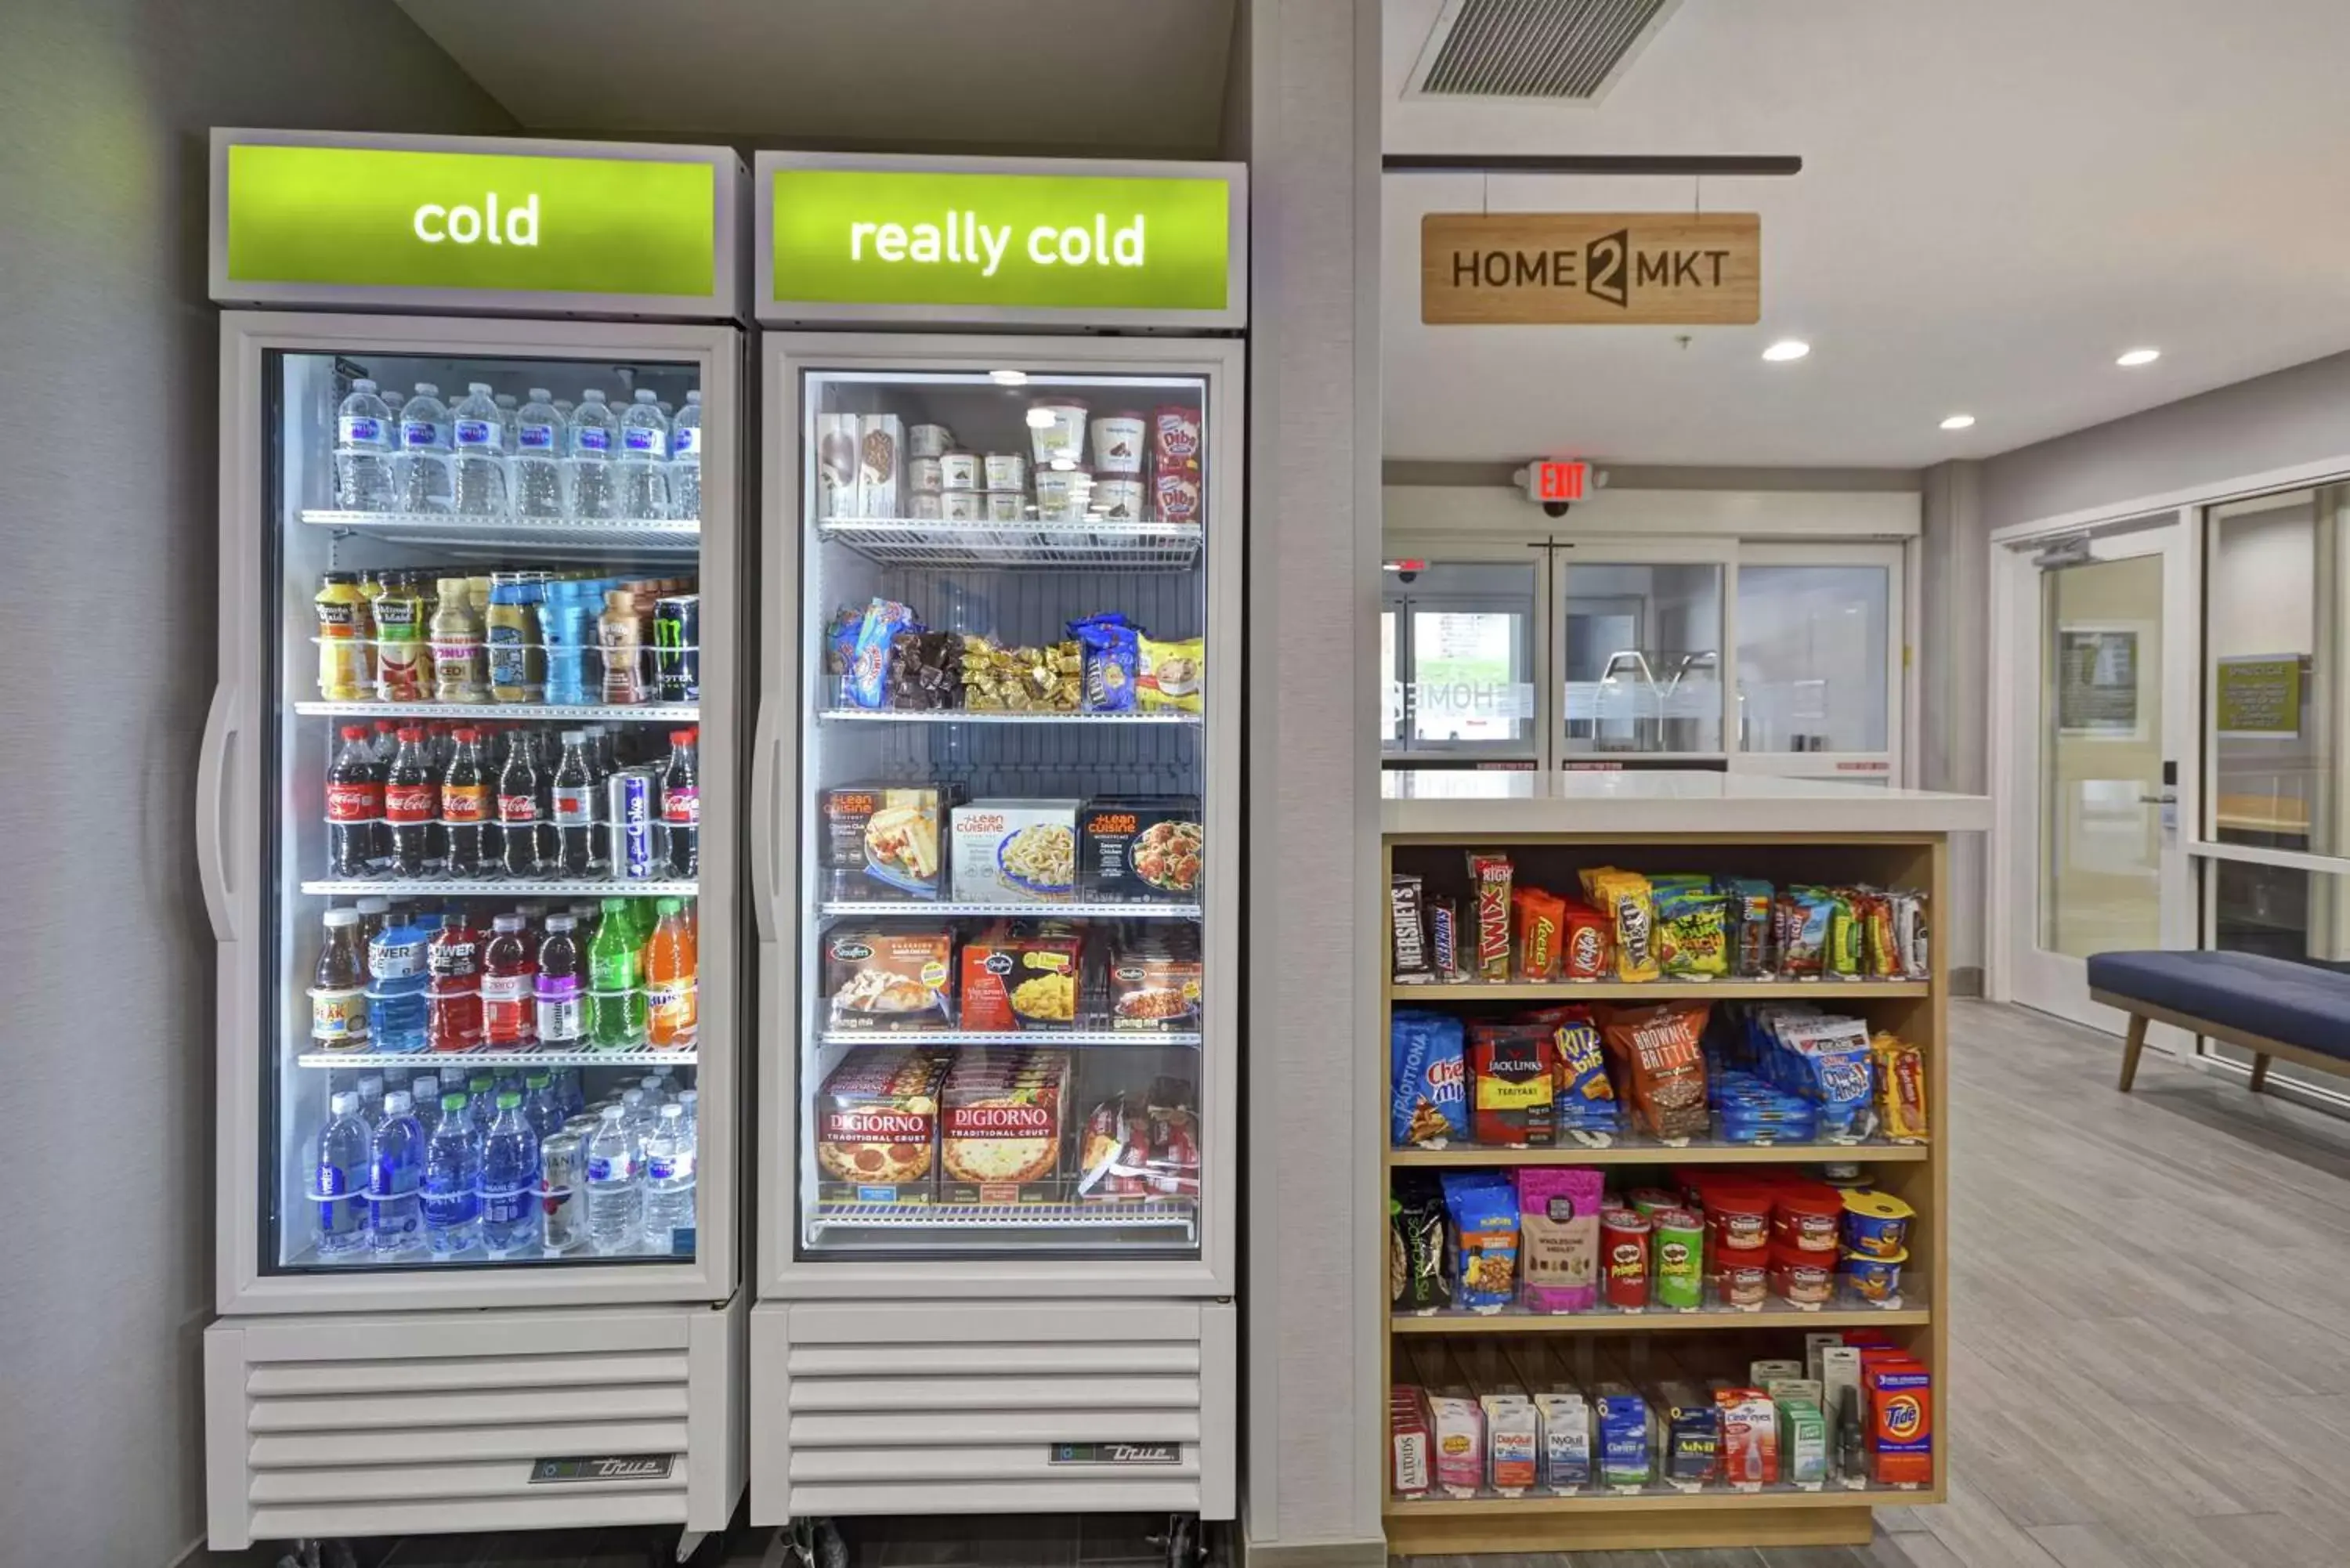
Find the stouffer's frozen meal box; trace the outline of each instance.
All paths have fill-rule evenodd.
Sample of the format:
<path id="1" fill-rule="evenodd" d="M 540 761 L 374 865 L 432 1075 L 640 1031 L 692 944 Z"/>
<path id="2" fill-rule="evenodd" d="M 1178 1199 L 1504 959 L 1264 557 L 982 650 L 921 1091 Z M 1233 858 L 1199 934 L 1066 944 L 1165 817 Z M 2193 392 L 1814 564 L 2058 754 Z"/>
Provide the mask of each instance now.
<path id="1" fill-rule="evenodd" d="M 1074 799 L 998 799 L 975 801 L 952 808 L 950 816 L 951 886 L 957 899 L 978 902 L 1048 903 L 1070 900 L 1075 896 L 1077 876 L 1077 826 L 1081 803 Z"/>
<path id="2" fill-rule="evenodd" d="M 956 1056 L 944 1081 L 940 1116 L 941 1175 L 939 1191 L 941 1202 L 989 1204 L 1052 1201 L 1065 1198 L 1070 1057 L 1066 1050 L 1025 1046 L 966 1048 Z"/>
<path id="3" fill-rule="evenodd" d="M 825 933 L 822 950 L 822 980 L 832 1027 L 837 1030 L 904 1031 L 948 1027 L 953 1016 L 953 936 L 947 928 L 898 929 L 841 927 Z"/>
<path id="4" fill-rule="evenodd" d="M 846 1059 L 824 1082 L 816 1104 L 817 1198 L 820 1202 L 909 1204 L 931 1202 L 934 1192 L 940 1090 L 948 1066 L 948 1053 L 936 1047 L 885 1047 L 860 1051 Z"/>
<path id="5" fill-rule="evenodd" d="M 1083 951 L 1082 940 L 1063 922 L 1005 925 L 964 940 L 960 958 L 962 1028 L 974 1032 L 1066 1031 L 1076 1026 Z"/>

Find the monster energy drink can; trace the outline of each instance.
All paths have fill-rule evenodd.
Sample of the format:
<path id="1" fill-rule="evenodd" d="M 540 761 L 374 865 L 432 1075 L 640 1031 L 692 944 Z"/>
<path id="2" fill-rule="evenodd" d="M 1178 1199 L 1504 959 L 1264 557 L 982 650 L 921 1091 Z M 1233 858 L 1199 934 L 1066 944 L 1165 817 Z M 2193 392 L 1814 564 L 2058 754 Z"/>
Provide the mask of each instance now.
<path id="1" fill-rule="evenodd" d="M 700 607 L 698 594 L 659 597 L 656 601 L 653 629 L 654 656 L 659 698 L 662 702 L 693 702 L 699 701 L 699 649 Z"/>

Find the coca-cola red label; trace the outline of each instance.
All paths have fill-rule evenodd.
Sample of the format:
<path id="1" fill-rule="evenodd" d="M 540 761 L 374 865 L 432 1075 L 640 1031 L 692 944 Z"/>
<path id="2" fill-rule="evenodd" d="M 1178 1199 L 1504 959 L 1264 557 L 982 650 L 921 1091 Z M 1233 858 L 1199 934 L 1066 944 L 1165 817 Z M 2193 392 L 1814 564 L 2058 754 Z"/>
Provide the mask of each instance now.
<path id="1" fill-rule="evenodd" d="M 1035 1137 L 1054 1136 L 1056 1131 L 1055 1115 L 1050 1106 L 1040 1105 L 979 1105 L 945 1109 L 942 1133 L 953 1137 Z"/>
<path id="2" fill-rule="evenodd" d="M 853 1110 L 828 1112 L 824 1118 L 823 1137 L 841 1140 L 892 1142 L 928 1140 L 931 1118 L 920 1113 L 889 1110 Z"/>
<path id="3" fill-rule="evenodd" d="M 356 782 L 329 782 L 327 791 L 327 816 L 329 823 L 359 823 L 374 821 L 382 815 L 384 800 L 382 786 L 371 781 Z"/>
<path id="4" fill-rule="evenodd" d="M 478 824 L 487 821 L 487 794 L 484 786 L 477 785 L 450 785 L 442 790 L 441 807 L 443 822 L 456 824 Z"/>
<path id="5" fill-rule="evenodd" d="M 698 786 L 684 786 L 677 788 L 664 788 L 661 799 L 662 820 L 666 825 L 698 826 L 699 802 Z"/>
<path id="6" fill-rule="evenodd" d="M 588 789 L 557 786 L 553 794 L 552 813 L 554 821 L 562 825 L 583 825 L 592 822 L 592 798 Z"/>
<path id="7" fill-rule="evenodd" d="M 384 791 L 384 815 L 389 822 L 403 825 L 425 824 L 434 819 L 439 808 L 437 787 L 429 782 L 389 784 Z"/>
<path id="8" fill-rule="evenodd" d="M 527 823 L 536 819 L 536 797 L 527 794 L 511 794 L 501 793 L 497 797 L 497 818 L 502 824 Z"/>

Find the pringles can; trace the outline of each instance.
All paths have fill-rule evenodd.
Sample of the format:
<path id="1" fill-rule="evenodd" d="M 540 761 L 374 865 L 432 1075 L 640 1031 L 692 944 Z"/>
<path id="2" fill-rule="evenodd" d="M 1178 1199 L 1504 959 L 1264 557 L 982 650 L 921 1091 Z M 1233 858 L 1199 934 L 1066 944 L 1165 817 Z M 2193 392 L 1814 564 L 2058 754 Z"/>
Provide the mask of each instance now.
<path id="1" fill-rule="evenodd" d="M 608 832 L 609 836 L 611 874 L 615 879 L 634 880 L 651 878 L 656 871 L 654 809 L 655 785 L 650 770 L 626 769 L 614 773 L 606 783 L 608 793 Z"/>
<path id="2" fill-rule="evenodd" d="M 1600 1216 L 1600 1241 L 1604 1299 L 1610 1309 L 1625 1312 L 1642 1312 L 1649 1302 L 1649 1258 L 1650 1221 L 1637 1210 L 1621 1206 L 1604 1208 Z"/>
<path id="3" fill-rule="evenodd" d="M 1658 1305 L 1673 1310 L 1696 1310 L 1703 1304 L 1704 1229 L 1701 1220 L 1685 1209 L 1670 1208 L 1659 1210 L 1649 1216 L 1653 1235 L 1653 1298 Z"/>
<path id="4" fill-rule="evenodd" d="M 577 1246 L 587 1238 L 581 1182 L 585 1147 L 583 1135 L 566 1127 L 543 1141 L 540 1153 L 539 1197 L 544 1218 L 544 1245 L 548 1251 L 562 1251 Z"/>
<path id="5" fill-rule="evenodd" d="M 665 597 L 656 599 L 653 628 L 654 658 L 659 700 L 671 704 L 699 701 L 699 657 L 700 606 L 698 594 Z"/>

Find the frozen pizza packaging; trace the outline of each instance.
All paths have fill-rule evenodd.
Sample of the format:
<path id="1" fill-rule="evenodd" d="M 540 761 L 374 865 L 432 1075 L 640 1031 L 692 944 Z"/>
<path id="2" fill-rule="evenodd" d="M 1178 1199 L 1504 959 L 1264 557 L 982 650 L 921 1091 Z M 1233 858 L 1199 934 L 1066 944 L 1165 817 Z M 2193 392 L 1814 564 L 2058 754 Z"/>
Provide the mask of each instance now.
<path id="1" fill-rule="evenodd" d="M 1397 1008 L 1391 1018 L 1391 1144 L 1398 1147 L 1441 1147 L 1468 1139 L 1470 1127 L 1467 1094 L 1465 1033 L 1461 1019 L 1451 1015 Z"/>
<path id="2" fill-rule="evenodd" d="M 1603 1173 L 1593 1168 L 1520 1167 L 1514 1173 L 1520 1212 L 1523 1304 L 1531 1310 L 1548 1313 L 1570 1313 L 1592 1310 L 1597 1299 L 1598 1219 L 1603 1195 Z"/>
<path id="3" fill-rule="evenodd" d="M 816 1149 L 818 1168 L 817 1197 L 820 1202 L 908 1204 L 930 1202 L 933 1197 L 939 1095 L 948 1064 L 948 1052 L 935 1047 L 884 1047 L 851 1053 L 828 1076 L 817 1093 Z"/>
<path id="4" fill-rule="evenodd" d="M 1551 1030 L 1541 1024 L 1498 1023 L 1482 1021 L 1469 1025 L 1469 1055 L 1471 1081 L 1471 1127 L 1474 1143 L 1488 1147 L 1547 1147 L 1555 1142 L 1554 1096 L 1555 1082 Z"/>
<path id="5" fill-rule="evenodd" d="M 1642 875 L 1612 867 L 1598 867 L 1583 870 L 1580 877 L 1586 898 L 1608 919 L 1616 961 L 1616 979 L 1624 981 L 1641 982 L 1658 980 L 1661 973 L 1657 948 L 1653 896 L 1649 881 Z"/>
<path id="6" fill-rule="evenodd" d="M 1513 868 L 1506 855 L 1471 852 L 1466 858 L 1471 883 L 1473 950 L 1464 958 L 1464 966 L 1476 980 L 1508 981 L 1512 964 L 1511 917 Z"/>
<path id="7" fill-rule="evenodd" d="M 1062 1170 L 1070 1062 L 1067 1051 L 1036 1047 L 967 1047 L 956 1054 L 942 1082 L 939 1116 L 940 1159 L 939 1198 L 941 1202 L 993 1204 L 1055 1200 L 1066 1196 Z"/>
<path id="8" fill-rule="evenodd" d="M 1686 1002 L 1650 1006 L 1607 1009 L 1602 1015 L 1602 1031 L 1616 1083 L 1638 1120 L 1653 1137 L 1669 1139 L 1705 1136 L 1709 1127 L 1705 1064 L 1700 1044 L 1709 1011 L 1708 1003 Z"/>

